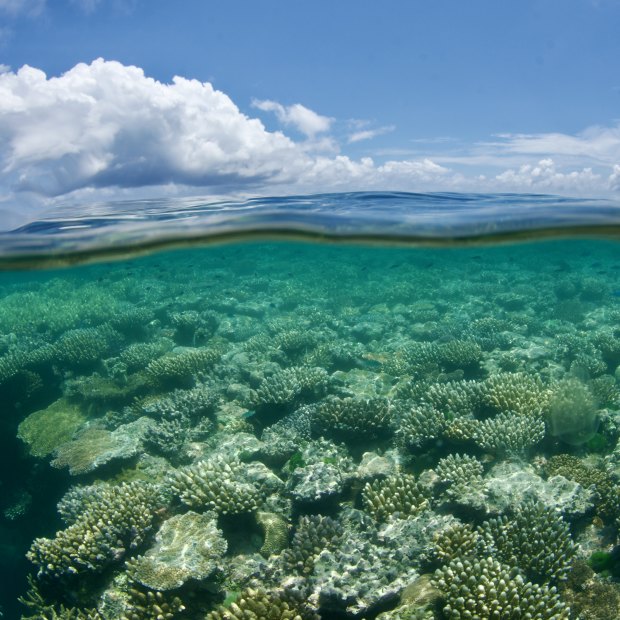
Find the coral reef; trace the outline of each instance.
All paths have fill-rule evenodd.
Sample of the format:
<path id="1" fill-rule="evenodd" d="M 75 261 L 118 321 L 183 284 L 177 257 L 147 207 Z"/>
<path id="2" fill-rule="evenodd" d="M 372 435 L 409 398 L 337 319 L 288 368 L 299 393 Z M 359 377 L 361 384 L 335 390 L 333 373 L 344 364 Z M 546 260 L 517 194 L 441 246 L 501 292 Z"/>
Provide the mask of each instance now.
<path id="1" fill-rule="evenodd" d="M 133 261 L 44 274 L 4 285 L 0 303 L 0 384 L 6 432 L 19 474 L 3 478 L 4 531 L 24 532 L 33 581 L 21 609 L 4 613 L 10 617 L 86 620 L 267 619 L 364 619 L 516 618 L 606 620 L 618 615 L 617 545 L 620 528 L 620 336 L 615 275 L 616 254 L 585 243 L 566 253 L 547 246 L 451 250 L 272 245 L 262 243 L 199 249 Z M 19 571 L 20 535 L 2 547 Z M 64 525 L 54 525 L 47 505 L 61 498 L 57 508 Z M 590 558 L 598 573 L 585 575 L 584 558 Z"/>

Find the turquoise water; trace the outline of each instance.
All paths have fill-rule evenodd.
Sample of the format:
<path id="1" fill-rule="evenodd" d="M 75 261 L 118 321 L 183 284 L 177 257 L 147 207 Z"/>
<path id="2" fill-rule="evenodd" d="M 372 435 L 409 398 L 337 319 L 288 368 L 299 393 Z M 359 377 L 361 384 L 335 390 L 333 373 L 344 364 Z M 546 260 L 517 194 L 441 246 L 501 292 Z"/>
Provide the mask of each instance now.
<path id="1" fill-rule="evenodd" d="M 3 429 L 0 542 L 3 558 L 1 604 L 7 618 L 381 618 L 620 618 L 620 562 L 617 544 L 620 512 L 620 255 L 618 242 L 600 235 L 614 232 L 617 210 L 607 203 L 567 201 L 546 197 L 426 197 L 347 195 L 210 208 L 189 206 L 176 221 L 171 204 L 141 210 L 100 205 L 75 229 L 63 215 L 5 235 L 5 265 L 21 266 L 44 257 L 48 264 L 122 252 L 145 244 L 188 242 L 186 218 L 193 222 L 193 241 L 220 235 L 219 244 L 171 250 L 165 246 L 146 256 L 40 271 L 6 271 L 0 274 L 0 393 Z M 386 246 L 390 238 L 401 242 L 423 229 L 416 237 L 444 247 Z M 255 230 L 273 238 L 239 237 L 250 209 Z M 454 237 L 471 243 L 486 231 L 497 233 L 483 245 L 448 245 Z M 357 239 L 357 245 L 316 243 L 335 234 Z M 299 233 L 304 239 L 273 239 L 274 230 Z M 495 244 L 518 232 L 520 243 Z M 366 217 L 353 208 L 370 203 Z M 546 240 L 525 242 L 543 231 Z M 214 213 L 225 226 L 213 229 Z M 518 220 L 519 206 L 529 219 Z"/>

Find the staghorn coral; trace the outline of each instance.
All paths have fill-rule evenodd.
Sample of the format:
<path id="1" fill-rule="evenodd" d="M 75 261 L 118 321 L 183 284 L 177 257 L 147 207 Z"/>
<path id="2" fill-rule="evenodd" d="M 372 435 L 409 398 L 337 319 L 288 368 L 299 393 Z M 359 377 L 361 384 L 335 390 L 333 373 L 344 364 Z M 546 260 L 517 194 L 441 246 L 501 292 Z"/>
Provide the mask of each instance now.
<path id="1" fill-rule="evenodd" d="M 67 607 L 63 604 L 51 604 L 46 601 L 33 577 L 29 574 L 28 581 L 28 590 L 26 594 L 18 598 L 18 601 L 28 609 L 33 612 L 33 615 L 22 615 L 20 620 L 105 620 L 103 616 L 95 609 L 83 609 L 72 607 Z"/>
<path id="2" fill-rule="evenodd" d="M 450 381 L 445 383 L 433 383 L 425 390 L 422 397 L 424 401 L 445 415 L 447 419 L 451 419 L 459 417 L 470 416 L 478 409 L 480 402 L 480 390 L 479 383 L 475 381 Z"/>
<path id="3" fill-rule="evenodd" d="M 458 369 L 468 372 L 476 371 L 482 358 L 482 350 L 478 344 L 471 340 L 453 340 L 449 342 L 438 344 L 426 342 L 412 342 L 396 352 L 385 365 L 385 371 L 396 376 L 407 375 L 420 375 L 427 374 L 431 369 L 436 368 L 448 372 Z"/>
<path id="4" fill-rule="evenodd" d="M 538 376 L 534 376 L 523 373 L 500 373 L 487 378 L 481 385 L 481 398 L 484 405 L 497 412 L 514 412 L 521 415 L 540 416 L 547 408 L 549 393 Z"/>
<path id="5" fill-rule="evenodd" d="M 433 555 L 439 560 L 443 562 L 449 562 L 456 559 L 460 559 L 477 556 L 481 546 L 481 535 L 468 523 L 457 523 L 435 534 L 433 540 L 434 544 Z"/>
<path id="6" fill-rule="evenodd" d="M 376 521 L 385 521 L 392 515 L 399 518 L 404 518 L 417 513 L 429 507 L 429 500 L 424 490 L 418 483 L 413 475 L 407 474 L 399 474 L 383 479 L 379 479 L 366 484 L 363 489 L 362 497 L 365 509 Z"/>
<path id="7" fill-rule="evenodd" d="M 128 372 L 132 372 L 143 369 L 154 359 L 163 355 L 172 349 L 172 343 L 165 339 L 152 342 L 140 343 L 133 343 L 122 349 L 119 355 L 120 361 L 124 364 Z"/>
<path id="8" fill-rule="evenodd" d="M 441 344 L 437 346 L 437 360 L 440 366 L 447 372 L 457 369 L 472 372 L 477 371 L 482 358 L 482 350 L 477 342 L 464 340 L 454 340 L 449 342 Z"/>
<path id="9" fill-rule="evenodd" d="M 471 491 L 471 489 L 481 487 L 483 483 L 482 477 L 483 469 L 482 463 L 475 457 L 468 455 L 462 455 L 457 453 L 449 455 L 440 460 L 435 468 L 435 472 L 437 476 L 444 493 L 449 496 L 456 496 L 464 492 Z"/>
<path id="10" fill-rule="evenodd" d="M 70 330 L 64 333 L 54 345 L 54 361 L 64 366 L 75 367 L 89 366 L 97 363 L 119 344 L 122 340 L 121 335 L 108 325 L 104 325 L 98 328 L 83 328 Z"/>
<path id="11" fill-rule="evenodd" d="M 150 362 L 145 370 L 152 383 L 157 386 L 182 386 L 193 383 L 196 377 L 210 368 L 220 360 L 221 352 L 215 348 L 189 348 L 176 353 L 167 354 Z"/>
<path id="12" fill-rule="evenodd" d="M 594 339 L 594 343 L 596 347 L 600 352 L 604 360 L 611 368 L 615 368 L 620 362 L 620 331 L 617 329 L 605 328 L 596 333 Z"/>
<path id="13" fill-rule="evenodd" d="M 317 558 L 324 549 L 334 548 L 339 545 L 344 534 L 342 525 L 330 517 L 320 515 L 300 516 L 290 547 L 283 551 L 278 562 L 278 567 L 283 574 L 295 574 L 303 576 L 310 575 L 314 570 L 314 566 Z"/>
<path id="14" fill-rule="evenodd" d="M 410 401 L 394 401 L 394 418 L 393 423 L 397 440 L 408 449 L 418 448 L 428 441 L 439 437 L 447 424 L 444 414 L 429 405 L 423 404 L 417 405 Z"/>
<path id="15" fill-rule="evenodd" d="M 408 375 L 413 376 L 422 375 L 430 369 L 437 366 L 438 350 L 437 346 L 433 343 L 423 342 L 413 342 L 395 352 L 384 364 L 384 368 L 386 373 L 396 376 Z"/>
<path id="16" fill-rule="evenodd" d="M 515 413 L 507 412 L 479 422 L 475 425 L 471 439 L 482 449 L 497 454 L 520 454 L 539 443 L 545 437 L 545 424 L 542 419 L 531 416 L 525 416 Z"/>
<path id="17" fill-rule="evenodd" d="M 316 407 L 313 418 L 314 429 L 318 434 L 335 435 L 349 441 L 353 438 L 370 438 L 383 437 L 390 432 L 393 411 L 390 402 L 387 398 L 377 397 L 367 399 L 359 398 L 334 398 L 322 402 Z"/>
<path id="18" fill-rule="evenodd" d="M 505 565 L 490 557 L 478 559 L 455 559 L 435 573 L 435 584 L 445 595 L 444 617 L 457 620 L 474 619 L 535 618 L 539 620 L 569 620 L 569 610 L 561 600 L 555 587 L 542 586 L 525 581 L 517 569 Z"/>
<path id="19" fill-rule="evenodd" d="M 268 591 L 249 588 L 240 594 L 238 598 L 227 607 L 223 606 L 208 614 L 205 620 L 320 620 L 320 617 L 311 610 L 304 601 L 301 595 L 288 591 Z"/>
<path id="20" fill-rule="evenodd" d="M 263 430 L 261 437 L 262 445 L 261 456 L 269 461 L 281 462 L 289 458 L 311 439 L 312 419 L 312 408 L 305 406 L 290 414 Z"/>
<path id="21" fill-rule="evenodd" d="M 570 536 L 569 527 L 555 510 L 530 501 L 518 508 L 511 517 L 504 516 L 488 520 L 477 529 L 485 545 L 485 555 L 492 556 L 508 564 L 518 567 L 529 580 L 541 583 L 553 582 L 557 583 L 566 579 L 576 552 L 576 547 Z"/>
<path id="22" fill-rule="evenodd" d="M 151 484 L 139 482 L 130 482 L 115 486 L 100 485 L 72 497 L 62 504 L 61 512 L 67 520 L 68 528 L 58 531 L 54 539 L 36 538 L 26 556 L 38 567 L 38 574 L 58 577 L 86 572 L 97 572 L 121 558 L 129 551 L 139 546 L 153 527 L 156 512 L 163 504 L 157 487 Z M 81 511 L 77 513 L 76 504 L 81 504 Z"/>
<path id="23" fill-rule="evenodd" d="M 121 618 L 121 620 L 173 620 L 184 616 L 185 606 L 179 597 L 156 591 L 143 591 L 134 587 L 129 591 L 129 606 Z"/>
<path id="24" fill-rule="evenodd" d="M 217 457 L 177 470 L 168 481 L 172 489 L 182 502 L 191 508 L 198 509 L 211 509 L 221 514 L 238 514 L 255 511 L 263 497 L 260 488 L 246 480 L 244 467 L 240 461 L 228 460 L 221 457 Z"/>
<path id="25" fill-rule="evenodd" d="M 325 369 L 317 368 L 301 367 L 291 367 L 277 372 L 263 380 L 256 390 L 252 392 L 251 399 L 247 406 L 258 409 L 276 406 L 289 408 L 309 400 L 313 400 L 324 394 L 328 386 L 329 378 Z"/>
<path id="26" fill-rule="evenodd" d="M 177 389 L 162 397 L 147 397 L 134 404 L 133 408 L 138 414 L 147 415 L 156 419 L 166 420 L 184 418 L 194 423 L 206 416 L 211 416 L 216 409 L 219 399 L 216 393 L 207 384 L 200 384 L 190 389 Z"/>

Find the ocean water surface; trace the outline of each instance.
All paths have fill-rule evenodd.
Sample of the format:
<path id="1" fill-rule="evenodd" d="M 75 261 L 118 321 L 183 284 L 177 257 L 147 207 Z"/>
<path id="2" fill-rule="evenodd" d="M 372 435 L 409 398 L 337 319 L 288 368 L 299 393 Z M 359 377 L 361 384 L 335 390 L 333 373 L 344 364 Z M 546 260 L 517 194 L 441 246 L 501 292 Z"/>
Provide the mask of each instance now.
<path id="1" fill-rule="evenodd" d="M 620 206 L 606 201 L 566 199 L 553 196 L 356 193 L 216 203 L 161 201 L 92 206 L 79 216 L 63 210 L 0 237 L 0 398 L 2 430 L 0 516 L 1 571 L 0 602 L 5 618 L 137 620 L 182 619 L 448 619 L 469 618 L 620 619 L 620 247 L 617 240 Z"/>

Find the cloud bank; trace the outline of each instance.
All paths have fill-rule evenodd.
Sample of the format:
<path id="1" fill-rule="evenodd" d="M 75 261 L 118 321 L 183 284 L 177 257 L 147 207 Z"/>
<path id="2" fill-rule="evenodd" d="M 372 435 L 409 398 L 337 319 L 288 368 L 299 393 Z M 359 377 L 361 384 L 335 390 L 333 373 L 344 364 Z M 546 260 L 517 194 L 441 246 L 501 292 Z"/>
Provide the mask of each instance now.
<path id="1" fill-rule="evenodd" d="M 177 77 L 165 84 L 146 76 L 140 68 L 100 59 L 88 64 L 78 64 L 60 77 L 48 77 L 41 71 L 26 65 L 14 73 L 5 67 L 0 72 L 0 206 L 16 209 L 23 205 L 139 196 L 160 193 L 274 194 L 347 190 L 388 189 L 410 191 L 530 191 L 617 196 L 620 191 L 620 126 L 591 128 L 576 136 L 560 134 L 503 135 L 491 142 L 474 144 L 456 154 L 444 150 L 397 159 L 352 158 L 342 153 L 332 133 L 338 122 L 299 104 L 286 106 L 274 101 L 253 101 L 254 108 L 274 113 L 283 131 L 268 131 L 260 120 L 244 114 L 228 96 L 208 83 Z M 394 128 L 362 129 L 344 138 L 345 144 L 369 140 Z M 298 141 L 283 132 L 291 128 L 303 135 Z M 0 0 L 4 8 L 26 4 Z"/>

